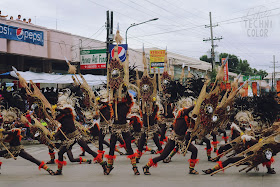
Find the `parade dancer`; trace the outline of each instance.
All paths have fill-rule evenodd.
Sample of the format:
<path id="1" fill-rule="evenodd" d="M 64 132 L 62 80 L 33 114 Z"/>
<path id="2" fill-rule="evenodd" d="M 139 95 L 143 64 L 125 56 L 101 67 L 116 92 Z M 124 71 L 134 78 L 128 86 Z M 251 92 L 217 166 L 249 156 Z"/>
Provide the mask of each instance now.
<path id="1" fill-rule="evenodd" d="M 42 161 L 40 161 L 35 158 L 25 151 L 23 145 L 21 145 L 21 140 L 22 138 L 21 133 L 21 129 L 17 128 L 11 128 L 12 126 L 13 121 L 16 120 L 17 117 L 13 110 L 9 109 L 10 110 L 4 111 L 2 112 L 4 125 L 4 129 L 0 129 L 0 136 L 2 135 L 6 136 L 4 140 L 4 142 L 10 143 L 9 144 L 9 148 L 5 148 L 7 147 L 1 142 L 2 146 L 7 150 L 4 150 L 0 151 L 0 157 L 3 157 L 7 159 L 10 158 L 14 158 L 16 161 L 16 157 L 19 156 L 39 166 L 39 170 L 42 168 L 47 171 L 51 176 L 55 173 Z M 0 162 L 0 167 L 2 163 L 3 162 Z"/>
<path id="2" fill-rule="evenodd" d="M 100 128 L 97 122 L 96 124 L 95 122 L 94 126 L 89 128 L 89 133 L 91 140 L 97 148 L 99 148 L 100 142 L 99 137 L 101 129 Z M 110 143 L 108 141 L 104 140 L 103 139 L 102 143 L 108 147 L 110 147 Z M 80 156 L 85 156 L 85 151 L 81 146 L 82 154 L 81 152 Z M 98 150 L 98 153 L 101 154 L 102 154 L 102 159 L 104 155 L 104 153 L 106 151 L 100 151 Z M 116 148 L 115 147 L 115 151 L 119 153 L 121 155 L 123 155 L 123 153 Z M 102 148 L 103 150 L 103 146 L 102 144 Z"/>
<path id="3" fill-rule="evenodd" d="M 127 121 L 127 117 L 130 111 L 133 104 L 133 98 L 129 95 L 128 90 L 129 87 L 134 87 L 138 89 L 137 87 L 129 83 L 129 68 L 128 53 L 126 54 L 126 58 L 125 62 L 121 62 L 118 56 L 118 45 L 122 42 L 122 38 L 120 35 L 118 28 L 115 36 L 115 40 L 117 44 L 114 48 L 114 57 L 108 62 L 107 71 L 107 86 L 109 94 L 109 101 L 112 102 L 112 107 L 114 112 L 114 116 L 111 130 L 110 147 L 109 155 L 105 155 L 108 160 L 108 168 L 107 172 L 108 174 L 112 171 L 113 167 L 113 163 L 115 158 L 114 152 L 117 139 L 122 137 L 125 143 L 127 153 L 132 165 L 133 170 L 135 175 L 140 175 L 140 174 L 136 165 L 136 160 L 135 155 L 131 146 L 131 136 L 129 123 Z"/>
<path id="4" fill-rule="evenodd" d="M 56 108 L 57 113 L 56 120 L 57 120 L 61 123 L 61 127 L 60 127 L 55 135 L 56 138 L 62 140 L 62 143 L 59 149 L 58 156 L 58 160 L 56 160 L 57 166 L 58 164 L 58 169 L 55 173 L 55 175 L 61 175 L 63 166 L 66 165 L 66 161 L 63 161 L 63 154 L 73 147 L 72 146 L 76 143 L 78 143 L 83 149 L 94 157 L 94 161 L 96 161 L 102 166 L 104 173 L 105 174 L 106 174 L 107 168 L 107 163 L 102 160 L 102 155 L 95 152 L 90 149 L 80 133 L 76 128 L 74 122 L 74 116 L 72 107 L 67 105 L 60 108 Z"/>
<path id="5" fill-rule="evenodd" d="M 191 123 L 194 123 L 193 119 L 189 116 L 194 107 L 192 106 L 193 107 L 181 109 L 178 114 L 173 124 L 173 129 L 174 129 L 169 137 L 168 141 L 161 155 L 152 159 L 143 167 L 143 171 L 145 175 L 150 175 L 149 168 L 153 166 L 155 166 L 156 167 L 158 162 L 166 158 L 174 148 L 177 145 L 181 150 L 186 151 L 184 150 L 187 146 L 189 136 L 188 138 L 186 134 L 186 133 L 188 129 L 191 125 Z M 189 174 L 199 174 L 194 168 L 197 162 L 198 162 L 197 155 L 197 149 L 191 142 L 188 148 L 188 150 L 192 153 L 191 155 L 191 159 L 189 159 Z"/>
<path id="6" fill-rule="evenodd" d="M 226 167 L 230 164 L 237 163 L 237 162 L 242 160 L 245 159 L 245 156 L 241 156 L 240 154 L 234 157 L 231 157 L 222 162 L 220 161 L 216 162 L 219 163 L 213 167 L 206 170 L 201 170 L 206 174 L 211 174 Z M 264 150 L 265 155 L 267 160 L 269 161 L 263 162 L 263 166 L 266 166 L 267 168 L 267 173 L 270 174 L 276 174 L 275 170 L 272 168 L 271 167 L 272 162 L 274 162 L 274 158 L 272 157 L 272 153 L 269 151 L 272 149 L 268 149 L 267 151 Z M 251 136 L 244 134 L 246 135 L 242 135 L 241 138 L 244 143 L 244 147 L 245 147 L 249 148 L 258 143 L 258 140 L 255 139 L 255 137 Z M 259 159 L 257 158 L 254 160 L 258 160 Z M 273 154 L 275 155 L 276 153 L 274 152 Z M 262 160 L 261 157 L 259 160 Z M 243 163 L 246 164 L 246 162 Z M 250 156 L 249 154 L 248 157 Z M 279 152 L 279 149 L 278 150 Z"/>
<path id="7" fill-rule="evenodd" d="M 90 159 L 85 159 L 80 156 L 79 158 L 74 158 L 73 154 L 71 149 L 68 149 L 70 150 L 66 150 L 68 151 L 66 152 L 70 162 L 77 162 L 81 164 L 82 163 L 86 163 L 91 164 L 92 162 L 92 160 Z M 50 146 L 49 149 L 50 160 L 46 163 L 49 164 L 55 164 L 55 157 L 56 151 L 55 153 L 54 148 Z M 61 145 L 58 143 L 55 143 L 55 146 L 58 150 Z"/>
<path id="8" fill-rule="evenodd" d="M 118 137 L 122 137 L 124 139 L 126 147 L 127 152 L 129 156 L 128 157 L 131 161 L 132 167 L 133 165 L 133 170 L 135 175 L 140 175 L 140 174 L 136 165 L 136 160 L 135 155 L 131 146 L 131 140 L 130 127 L 128 123 L 127 122 L 127 116 L 133 104 L 133 102 L 132 98 L 127 91 L 126 87 L 123 88 L 124 96 L 122 99 L 122 101 L 114 102 L 112 106 L 113 106 L 113 110 L 115 107 L 118 109 L 114 111 L 114 116 L 118 116 L 118 118 L 114 120 L 111 130 L 110 147 L 109 155 L 104 156 L 108 159 L 108 168 L 107 172 L 108 174 L 112 171 L 113 167 L 114 159 L 115 161 L 116 156 L 114 155 L 116 142 Z M 117 106 L 115 106 L 115 103 L 116 103 Z"/>
<path id="9" fill-rule="evenodd" d="M 158 107 L 154 101 L 153 104 L 152 109 L 152 113 L 151 115 L 143 114 L 143 127 L 142 132 L 143 132 L 139 141 L 138 146 L 137 154 L 136 158 L 136 162 L 139 163 L 139 161 L 143 153 L 142 153 L 144 146 L 145 142 L 148 140 L 147 137 L 152 137 L 154 142 L 158 149 L 156 153 L 162 153 L 163 150 L 161 145 L 159 141 L 158 135 L 159 127 L 157 124 L 158 117 L 157 116 L 158 111 Z M 147 119 L 148 118 L 150 119 Z"/>

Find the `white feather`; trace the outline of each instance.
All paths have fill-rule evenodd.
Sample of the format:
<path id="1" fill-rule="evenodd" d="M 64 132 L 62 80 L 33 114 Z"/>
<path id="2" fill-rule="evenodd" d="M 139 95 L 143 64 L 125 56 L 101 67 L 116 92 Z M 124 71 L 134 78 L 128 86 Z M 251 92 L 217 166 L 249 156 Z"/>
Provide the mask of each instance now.
<path id="1" fill-rule="evenodd" d="M 244 142 L 244 140 L 247 142 L 253 139 L 255 140 L 255 137 L 251 136 L 244 134 L 246 135 L 242 135 L 241 138 Z"/>
<path id="2" fill-rule="evenodd" d="M 231 128 L 232 129 L 234 129 L 240 132 L 241 132 L 241 129 L 238 127 L 240 126 L 238 126 L 233 122 L 232 121 Z"/>

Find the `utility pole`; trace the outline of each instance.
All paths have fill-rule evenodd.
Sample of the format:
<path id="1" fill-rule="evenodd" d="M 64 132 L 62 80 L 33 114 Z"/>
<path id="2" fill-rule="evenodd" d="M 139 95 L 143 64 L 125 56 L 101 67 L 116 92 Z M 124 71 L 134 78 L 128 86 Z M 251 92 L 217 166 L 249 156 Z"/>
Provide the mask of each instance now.
<path id="1" fill-rule="evenodd" d="M 106 13 L 107 18 L 106 25 L 107 34 L 106 41 L 106 55 L 107 59 L 110 53 L 109 49 L 109 45 L 113 43 L 113 38 L 114 40 L 113 33 L 113 11 L 111 11 L 111 18 L 110 16 L 110 12 L 109 9 Z M 106 75 L 106 72 L 107 68 L 104 72 L 104 75 Z M 108 62 L 108 58 L 107 61 L 105 62 Z"/>
<path id="2" fill-rule="evenodd" d="M 106 13 L 107 20 L 106 23 L 107 36 L 106 37 L 106 55 L 108 58 L 109 50 L 109 42 L 110 28 L 110 18 L 109 9 Z"/>
<path id="3" fill-rule="evenodd" d="M 272 61 L 273 65 L 273 66 L 269 68 L 273 68 L 272 79 L 272 85 L 271 89 L 272 91 L 276 90 L 274 89 L 274 85 L 276 82 L 276 70 L 275 72 L 276 67 L 279 67 L 274 64 L 279 63 L 275 61 L 275 55 L 273 55 L 273 63 Z"/>
<path id="4" fill-rule="evenodd" d="M 210 41 L 211 39 L 211 52 L 212 68 L 212 72 L 213 72 L 215 65 L 215 55 L 214 48 L 218 46 L 216 45 L 214 45 L 214 40 L 219 40 L 223 39 L 222 37 L 218 38 L 217 37 L 213 38 L 213 27 L 215 27 L 219 25 L 217 24 L 213 26 L 212 23 L 212 21 L 211 12 L 209 12 L 210 21 L 210 25 L 208 26 L 209 25 L 205 25 L 205 28 L 209 28 L 210 27 L 211 38 L 205 39 L 202 40 L 205 41 Z"/>

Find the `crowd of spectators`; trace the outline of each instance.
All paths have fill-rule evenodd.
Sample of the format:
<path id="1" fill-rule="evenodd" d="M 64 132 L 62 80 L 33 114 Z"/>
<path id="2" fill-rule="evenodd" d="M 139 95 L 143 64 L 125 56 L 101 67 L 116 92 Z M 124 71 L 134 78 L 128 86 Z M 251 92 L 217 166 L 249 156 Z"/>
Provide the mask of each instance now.
<path id="1" fill-rule="evenodd" d="M 31 22 L 31 18 L 28 18 L 28 20 L 25 18 L 21 19 L 21 15 L 18 15 L 17 19 L 15 20 L 20 21 L 27 23 L 32 24 Z M 9 16 L 7 15 L 2 15 L 1 10 L 0 11 L 0 18 L 6 18 Z M 10 16 L 10 20 L 14 20 L 13 16 Z"/>

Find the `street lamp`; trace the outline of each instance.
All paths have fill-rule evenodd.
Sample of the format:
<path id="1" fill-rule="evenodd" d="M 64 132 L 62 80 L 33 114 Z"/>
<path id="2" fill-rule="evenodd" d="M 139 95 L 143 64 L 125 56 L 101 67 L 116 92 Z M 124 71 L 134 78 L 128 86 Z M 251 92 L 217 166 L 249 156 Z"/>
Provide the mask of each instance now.
<path id="1" fill-rule="evenodd" d="M 127 43 L 127 33 L 129 29 L 129 28 L 142 24 L 149 22 L 158 20 L 160 18 L 156 18 L 152 19 L 139 23 L 136 24 L 134 23 L 129 26 L 126 31 L 126 45 Z"/>

